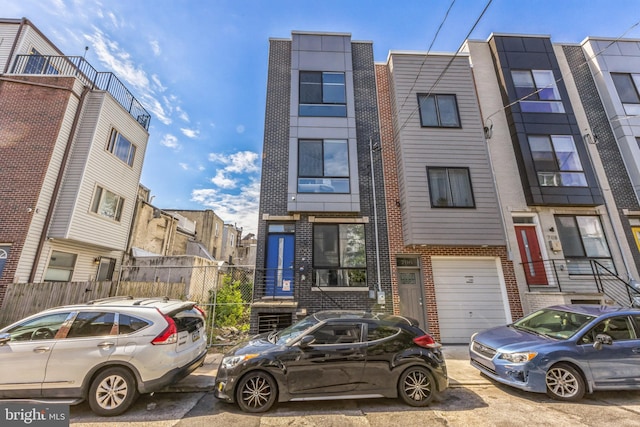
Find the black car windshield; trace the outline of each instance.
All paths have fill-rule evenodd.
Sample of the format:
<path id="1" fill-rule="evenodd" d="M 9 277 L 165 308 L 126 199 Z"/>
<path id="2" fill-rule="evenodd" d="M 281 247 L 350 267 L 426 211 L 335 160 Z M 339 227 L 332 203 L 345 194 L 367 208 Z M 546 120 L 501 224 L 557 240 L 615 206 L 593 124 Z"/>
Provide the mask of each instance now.
<path id="1" fill-rule="evenodd" d="M 571 337 L 584 327 L 584 326 L 595 318 L 594 316 L 554 309 L 542 309 L 527 316 L 513 323 L 513 327 L 553 338 L 560 339 L 566 339 Z"/>
<path id="2" fill-rule="evenodd" d="M 277 344 L 284 345 L 290 342 L 295 338 L 301 334 L 310 327 L 318 323 L 319 321 L 315 316 L 311 315 L 292 325 L 278 332 L 274 337 Z"/>

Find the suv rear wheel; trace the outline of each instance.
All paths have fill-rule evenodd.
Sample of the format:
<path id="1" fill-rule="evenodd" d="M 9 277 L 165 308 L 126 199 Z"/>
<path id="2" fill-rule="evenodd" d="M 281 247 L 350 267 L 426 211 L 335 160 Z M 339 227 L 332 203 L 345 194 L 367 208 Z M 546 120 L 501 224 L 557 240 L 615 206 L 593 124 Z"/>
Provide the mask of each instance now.
<path id="1" fill-rule="evenodd" d="M 89 390 L 88 401 L 90 406 L 94 413 L 103 416 L 116 416 L 126 411 L 134 402 L 138 396 L 135 379 L 131 372 L 124 368 L 120 367 L 112 367 L 102 371 L 94 378 Z"/>

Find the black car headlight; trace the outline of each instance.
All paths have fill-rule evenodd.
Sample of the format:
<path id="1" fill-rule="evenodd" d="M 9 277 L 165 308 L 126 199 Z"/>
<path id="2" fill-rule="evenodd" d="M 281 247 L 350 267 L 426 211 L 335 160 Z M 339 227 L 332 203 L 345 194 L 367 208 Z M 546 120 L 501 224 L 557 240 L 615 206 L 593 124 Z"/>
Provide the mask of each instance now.
<path id="1" fill-rule="evenodd" d="M 258 356 L 260 354 L 255 353 L 251 354 L 247 354 L 223 357 L 221 365 L 226 369 L 232 369 L 241 363 L 245 361 L 249 360 Z"/>
<path id="2" fill-rule="evenodd" d="M 531 351 L 526 351 L 524 352 L 501 353 L 500 358 L 508 361 L 512 363 L 525 363 L 533 359 L 538 353 Z"/>

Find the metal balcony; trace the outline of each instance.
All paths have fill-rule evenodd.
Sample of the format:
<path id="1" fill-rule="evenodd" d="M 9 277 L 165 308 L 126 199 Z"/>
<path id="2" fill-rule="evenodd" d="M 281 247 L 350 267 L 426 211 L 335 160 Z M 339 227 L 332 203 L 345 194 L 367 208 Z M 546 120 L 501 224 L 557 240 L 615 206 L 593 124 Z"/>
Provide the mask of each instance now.
<path id="1" fill-rule="evenodd" d="M 24 75 L 53 75 L 78 78 L 87 86 L 93 89 L 106 91 L 141 125 L 148 131 L 151 116 L 142 105 L 131 93 L 121 81 L 112 72 L 98 72 L 81 56 L 63 56 L 31 55 L 17 55 L 9 74 Z"/>

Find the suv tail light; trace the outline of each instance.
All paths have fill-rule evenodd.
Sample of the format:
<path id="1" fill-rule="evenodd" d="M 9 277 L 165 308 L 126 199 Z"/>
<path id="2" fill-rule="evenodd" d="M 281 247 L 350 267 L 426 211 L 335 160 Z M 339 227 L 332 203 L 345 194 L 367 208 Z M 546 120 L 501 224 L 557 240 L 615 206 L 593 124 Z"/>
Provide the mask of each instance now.
<path id="1" fill-rule="evenodd" d="M 430 349 L 439 348 L 442 346 L 440 343 L 436 342 L 432 336 L 428 334 L 418 337 L 414 338 L 413 341 L 415 344 L 421 347 Z"/>
<path id="2" fill-rule="evenodd" d="M 166 315 L 162 315 L 168 323 L 168 326 L 156 337 L 151 341 L 151 344 L 158 345 L 173 344 L 177 342 L 177 337 L 178 337 L 176 324 L 172 318 Z"/>

